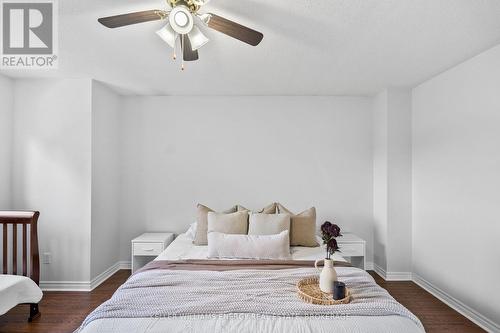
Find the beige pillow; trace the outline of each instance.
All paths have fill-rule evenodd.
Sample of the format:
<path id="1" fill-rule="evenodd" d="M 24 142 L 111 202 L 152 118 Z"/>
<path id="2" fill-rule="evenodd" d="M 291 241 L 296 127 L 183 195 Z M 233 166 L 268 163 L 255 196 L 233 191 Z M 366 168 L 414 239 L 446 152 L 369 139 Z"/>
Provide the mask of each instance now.
<path id="1" fill-rule="evenodd" d="M 282 205 L 278 203 L 278 213 L 285 213 L 291 215 L 290 232 L 290 246 L 298 246 L 315 247 L 319 245 L 316 240 L 316 211 L 314 206 L 296 215 L 291 212 Z"/>
<path id="2" fill-rule="evenodd" d="M 248 235 L 272 235 L 281 233 L 283 231 L 290 231 L 290 214 L 274 214 L 252 213 L 250 215 L 249 222 Z"/>
<path id="3" fill-rule="evenodd" d="M 277 203 L 273 203 L 269 205 L 258 211 L 258 213 L 273 214 L 277 213 Z M 237 205 L 237 211 L 249 211 L 250 213 L 250 210 L 241 205 Z"/>
<path id="4" fill-rule="evenodd" d="M 197 206 L 197 221 L 196 234 L 193 243 L 196 245 L 208 245 L 207 237 L 208 223 L 207 217 L 209 212 L 213 212 L 213 210 L 203 205 L 199 204 Z M 233 213 L 237 211 L 237 207 L 235 206 L 223 212 L 226 213 Z"/>
<path id="5" fill-rule="evenodd" d="M 274 214 L 278 213 L 277 208 L 277 203 L 273 203 L 263 208 L 259 213 L 270 214 Z"/>
<path id="6" fill-rule="evenodd" d="M 217 232 L 227 234 L 247 234 L 248 226 L 248 211 L 242 211 L 229 214 L 210 212 L 208 214 L 208 228 L 207 232 Z"/>

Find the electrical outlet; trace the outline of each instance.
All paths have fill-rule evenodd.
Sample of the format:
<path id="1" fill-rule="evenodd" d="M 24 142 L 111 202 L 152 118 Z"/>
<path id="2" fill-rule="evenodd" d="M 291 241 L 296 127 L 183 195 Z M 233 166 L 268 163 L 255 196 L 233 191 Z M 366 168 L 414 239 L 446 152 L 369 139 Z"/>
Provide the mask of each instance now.
<path id="1" fill-rule="evenodd" d="M 43 264 L 50 264 L 52 259 L 52 256 L 50 252 L 46 252 L 44 253 L 43 254 Z"/>

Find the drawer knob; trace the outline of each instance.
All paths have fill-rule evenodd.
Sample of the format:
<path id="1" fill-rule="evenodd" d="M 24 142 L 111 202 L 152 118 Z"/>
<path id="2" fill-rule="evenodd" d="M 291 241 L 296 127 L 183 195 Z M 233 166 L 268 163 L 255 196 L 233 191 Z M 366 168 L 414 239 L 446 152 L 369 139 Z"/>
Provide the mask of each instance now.
<path id="1" fill-rule="evenodd" d="M 152 248 L 143 248 L 143 251 L 148 251 L 149 252 L 155 250 Z"/>

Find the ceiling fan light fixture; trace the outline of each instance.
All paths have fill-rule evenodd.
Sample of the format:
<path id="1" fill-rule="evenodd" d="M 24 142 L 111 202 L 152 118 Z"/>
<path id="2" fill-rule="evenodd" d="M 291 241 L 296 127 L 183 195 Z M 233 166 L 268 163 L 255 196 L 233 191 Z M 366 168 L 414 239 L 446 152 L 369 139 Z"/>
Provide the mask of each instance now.
<path id="1" fill-rule="evenodd" d="M 175 48 L 175 42 L 178 36 L 178 34 L 174 31 L 170 25 L 171 24 L 167 24 L 161 29 L 156 32 L 156 34 L 168 44 L 171 48 Z"/>
<path id="2" fill-rule="evenodd" d="M 205 45 L 209 40 L 199 28 L 203 23 L 207 28 L 212 29 L 243 42 L 256 47 L 262 40 L 264 35 L 260 32 L 244 26 L 238 23 L 212 13 L 199 14 L 198 11 L 201 6 L 209 2 L 209 0 L 166 0 L 172 9 L 170 12 L 165 10 L 149 10 L 98 18 L 98 22 L 109 28 L 116 28 L 151 21 L 166 20 L 167 24 L 155 33 L 173 49 L 173 59 L 176 60 L 176 41 L 179 36 L 181 46 L 182 62 L 187 61 L 195 61 L 199 59 L 198 49 Z M 198 20 L 195 27 L 195 19 Z"/>
<path id="3" fill-rule="evenodd" d="M 194 26 L 192 30 L 188 35 L 189 38 L 191 42 L 192 50 L 197 50 L 206 44 L 209 40 L 201 31 L 197 26 Z"/>
<path id="4" fill-rule="evenodd" d="M 194 20 L 192 15 L 188 8 L 182 5 L 174 7 L 168 17 L 170 25 L 174 31 L 180 34 L 185 34 L 189 33 L 192 29 L 194 25 Z"/>

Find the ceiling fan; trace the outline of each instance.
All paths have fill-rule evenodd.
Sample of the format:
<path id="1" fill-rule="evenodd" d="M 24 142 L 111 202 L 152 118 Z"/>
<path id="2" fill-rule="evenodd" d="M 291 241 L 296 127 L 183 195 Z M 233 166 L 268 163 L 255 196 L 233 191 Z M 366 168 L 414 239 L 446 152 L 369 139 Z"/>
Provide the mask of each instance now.
<path id="1" fill-rule="evenodd" d="M 183 61 L 194 61 L 199 59 L 198 50 L 210 40 L 201 32 L 197 25 L 201 24 L 218 31 L 253 46 L 257 46 L 262 40 L 264 36 L 259 32 L 234 22 L 212 13 L 198 13 L 201 7 L 210 1 L 208 0 L 165 0 L 170 8 L 166 10 L 150 10 L 131 13 L 107 17 L 99 18 L 98 22 L 109 28 L 115 28 L 135 24 L 159 20 L 166 20 L 167 24 L 161 29 L 156 32 L 158 36 L 164 40 L 174 51 L 173 59 L 176 59 L 175 51 L 178 38 L 182 57 L 182 69 L 184 69 L 184 65 Z"/>

